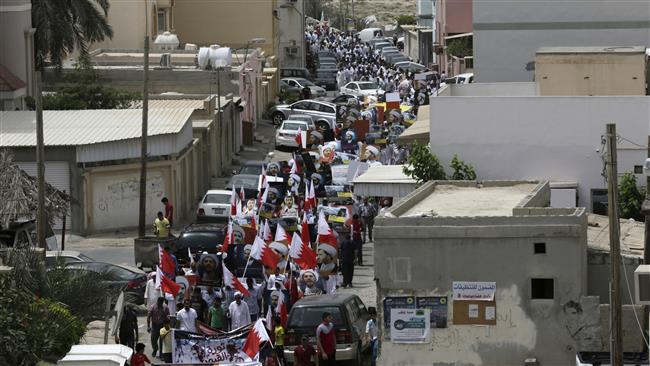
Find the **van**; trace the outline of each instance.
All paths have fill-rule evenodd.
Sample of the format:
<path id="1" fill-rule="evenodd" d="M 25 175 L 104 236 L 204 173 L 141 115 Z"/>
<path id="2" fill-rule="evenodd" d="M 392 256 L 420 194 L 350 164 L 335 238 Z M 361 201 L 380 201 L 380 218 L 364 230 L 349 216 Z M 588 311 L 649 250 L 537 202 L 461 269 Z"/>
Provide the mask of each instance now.
<path id="1" fill-rule="evenodd" d="M 316 342 L 315 334 L 317 326 L 322 322 L 322 313 L 327 312 L 332 314 L 336 335 L 336 360 L 351 361 L 356 365 L 362 365 L 362 353 L 369 348 L 369 340 L 364 335 L 366 323 L 369 318 L 366 307 L 357 295 L 346 293 L 336 293 L 302 298 L 293 305 L 289 314 L 285 335 L 284 355 L 287 362 L 293 362 L 294 349 L 300 344 L 302 336 L 306 335 L 309 339 L 311 344 L 315 346 Z"/>
<path id="2" fill-rule="evenodd" d="M 362 30 L 358 33 L 357 34 L 362 42 L 368 42 L 373 39 L 376 38 L 380 38 L 384 37 L 383 30 L 380 28 L 367 28 Z"/>

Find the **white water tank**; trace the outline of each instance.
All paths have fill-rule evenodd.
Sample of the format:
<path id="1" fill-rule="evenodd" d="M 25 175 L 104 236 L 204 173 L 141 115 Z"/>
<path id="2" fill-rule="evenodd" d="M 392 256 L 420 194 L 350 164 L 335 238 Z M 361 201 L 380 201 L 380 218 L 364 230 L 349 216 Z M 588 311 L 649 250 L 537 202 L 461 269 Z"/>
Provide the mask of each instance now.
<path id="1" fill-rule="evenodd" d="M 219 67 L 230 66 L 232 61 L 232 50 L 228 47 L 221 47 L 218 45 L 212 45 L 209 47 L 200 47 L 198 54 L 198 64 L 201 69 L 206 69 L 208 68 L 215 69 Z"/>
<path id="2" fill-rule="evenodd" d="M 158 50 L 172 50 L 177 49 L 180 43 L 177 35 L 171 33 L 166 30 L 164 33 L 157 36 L 154 42 Z"/>

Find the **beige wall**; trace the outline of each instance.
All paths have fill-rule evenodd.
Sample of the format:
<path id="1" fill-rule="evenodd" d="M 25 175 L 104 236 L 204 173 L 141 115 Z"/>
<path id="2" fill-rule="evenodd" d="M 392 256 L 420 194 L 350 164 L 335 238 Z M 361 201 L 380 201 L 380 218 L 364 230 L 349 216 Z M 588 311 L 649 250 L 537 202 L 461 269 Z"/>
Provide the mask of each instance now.
<path id="1" fill-rule="evenodd" d="M 593 53 L 589 54 L 537 54 L 535 62 L 535 80 L 539 83 L 541 95 L 646 95 L 646 69 L 645 54 L 618 54 Z"/>
<path id="2" fill-rule="evenodd" d="M 145 18 L 145 14 L 150 13 L 148 21 L 150 25 L 153 22 L 152 17 L 154 10 L 154 2 L 150 1 L 147 6 L 147 11 L 145 11 L 145 1 L 111 1 L 107 19 L 113 29 L 114 35 L 112 39 L 102 42 L 93 44 L 90 48 L 92 50 L 100 48 L 139 49 L 144 48 L 144 40 L 146 24 Z"/>
<path id="3" fill-rule="evenodd" d="M 28 93 L 31 92 L 30 85 L 32 76 L 31 73 L 31 62 L 33 61 L 32 46 L 32 40 L 29 31 L 31 28 L 31 2 L 28 0 L 0 0 L 0 64 L 5 66 L 10 72 L 28 84 Z"/>
<path id="4" fill-rule="evenodd" d="M 269 55 L 275 55 L 278 42 L 277 35 L 277 23 L 273 15 L 273 11 L 276 7 L 276 0 L 175 0 L 174 5 L 174 27 L 181 43 L 192 43 L 200 45 L 217 44 L 234 48 L 245 48 L 248 40 L 261 37 L 266 39 L 266 43 L 253 46 L 262 48 Z"/>

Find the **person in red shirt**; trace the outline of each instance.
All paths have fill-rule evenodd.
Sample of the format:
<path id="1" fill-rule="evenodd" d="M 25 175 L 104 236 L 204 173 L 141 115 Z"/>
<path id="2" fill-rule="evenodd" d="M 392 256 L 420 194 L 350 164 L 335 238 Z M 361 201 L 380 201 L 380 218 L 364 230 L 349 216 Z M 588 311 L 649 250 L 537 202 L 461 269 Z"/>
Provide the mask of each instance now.
<path id="1" fill-rule="evenodd" d="M 336 349 L 336 338 L 332 315 L 328 312 L 324 312 L 322 316 L 323 322 L 316 328 L 316 338 L 319 355 L 319 365 L 325 366 L 330 365 L 335 365 L 336 363 L 335 359 Z"/>
<path id="2" fill-rule="evenodd" d="M 312 358 L 316 353 L 314 347 L 310 344 L 307 336 L 302 336 L 301 341 L 301 345 L 297 346 L 294 350 L 294 366 L 313 366 Z"/>
<path id="3" fill-rule="evenodd" d="M 163 197 L 161 201 L 164 205 L 165 207 L 165 211 L 164 216 L 169 222 L 171 228 L 173 224 L 173 213 L 174 209 L 172 204 L 169 201 L 167 197 Z"/>
<path id="4" fill-rule="evenodd" d="M 354 214 L 351 223 L 352 236 L 352 240 L 355 246 L 357 257 L 357 264 L 361 266 L 363 265 L 362 244 L 363 246 L 362 235 L 361 237 L 363 223 L 358 214 Z"/>
<path id="5" fill-rule="evenodd" d="M 275 349 L 272 349 L 270 355 L 266 357 L 266 358 L 264 361 L 264 366 L 279 366 L 279 364 L 277 358 L 277 354 Z"/>
<path id="6" fill-rule="evenodd" d="M 137 343 L 135 349 L 136 353 L 132 355 L 130 365 L 133 366 L 144 366 L 145 362 L 149 364 L 151 364 L 151 362 L 145 354 L 144 355 L 145 344 L 141 343 Z"/>

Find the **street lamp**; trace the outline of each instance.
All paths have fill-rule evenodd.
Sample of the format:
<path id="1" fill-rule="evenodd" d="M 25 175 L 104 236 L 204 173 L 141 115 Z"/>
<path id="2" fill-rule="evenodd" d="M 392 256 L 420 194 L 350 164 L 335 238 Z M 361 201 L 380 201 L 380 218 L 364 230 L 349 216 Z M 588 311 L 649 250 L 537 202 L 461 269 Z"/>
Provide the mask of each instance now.
<path id="1" fill-rule="evenodd" d="M 246 63 L 248 51 L 250 45 L 259 44 L 265 43 L 267 39 L 259 37 L 257 38 L 253 38 L 248 41 L 246 45 L 246 49 L 245 54 L 244 63 Z"/>

